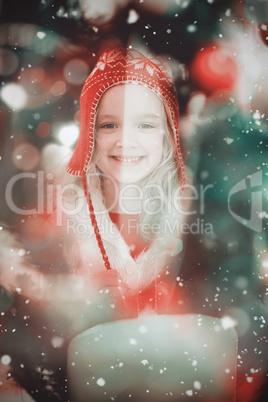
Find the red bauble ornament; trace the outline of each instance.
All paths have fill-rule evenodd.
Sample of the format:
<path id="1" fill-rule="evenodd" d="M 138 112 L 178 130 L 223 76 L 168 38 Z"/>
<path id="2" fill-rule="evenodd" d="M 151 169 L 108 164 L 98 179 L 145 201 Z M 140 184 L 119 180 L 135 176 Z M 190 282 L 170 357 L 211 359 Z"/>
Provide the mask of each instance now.
<path id="1" fill-rule="evenodd" d="M 238 74 L 238 68 L 234 60 L 227 53 L 224 48 L 217 46 L 211 46 L 199 51 L 190 68 L 190 75 L 197 85 L 197 86 L 208 94 L 211 94 L 217 91 L 224 90 L 230 90 L 234 87 Z"/>

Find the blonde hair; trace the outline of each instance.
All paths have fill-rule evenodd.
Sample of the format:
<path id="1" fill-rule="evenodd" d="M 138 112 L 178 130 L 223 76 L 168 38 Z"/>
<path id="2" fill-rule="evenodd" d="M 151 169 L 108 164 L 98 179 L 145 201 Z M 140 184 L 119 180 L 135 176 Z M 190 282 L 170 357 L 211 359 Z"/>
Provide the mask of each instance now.
<path id="1" fill-rule="evenodd" d="M 164 211 L 161 213 L 157 213 L 149 214 L 143 213 L 142 220 L 142 226 L 147 224 L 152 228 L 154 224 L 160 225 L 160 236 L 170 235 L 166 232 L 167 226 L 167 222 L 169 222 L 169 227 L 173 223 L 175 219 L 179 219 L 180 217 L 179 213 L 175 210 L 173 203 L 173 198 L 175 193 L 179 187 L 179 168 L 175 161 L 176 161 L 176 152 L 173 137 L 165 114 L 164 121 L 164 126 L 165 132 L 163 142 L 163 154 L 160 163 L 157 167 L 143 182 L 144 187 L 149 190 L 142 201 L 144 203 L 150 200 L 152 212 L 157 208 Z M 152 241 L 155 237 L 153 232 L 143 236 Z M 158 189 L 160 188 L 161 195 L 165 196 L 164 200 L 159 197 Z"/>

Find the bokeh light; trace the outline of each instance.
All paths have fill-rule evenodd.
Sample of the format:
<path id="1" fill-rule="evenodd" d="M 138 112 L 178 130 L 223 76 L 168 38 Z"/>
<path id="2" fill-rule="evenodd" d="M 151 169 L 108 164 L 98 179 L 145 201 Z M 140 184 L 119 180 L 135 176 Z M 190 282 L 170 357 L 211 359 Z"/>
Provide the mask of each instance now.
<path id="1" fill-rule="evenodd" d="M 46 56 L 54 54 L 56 46 L 58 45 L 59 39 L 58 35 L 54 32 L 50 30 L 47 30 L 42 27 L 42 30 L 40 29 L 36 31 L 34 36 L 31 42 L 28 46 L 28 48 L 35 52 L 37 54 L 44 56 Z"/>
<path id="2" fill-rule="evenodd" d="M 1 358 L 1 363 L 4 365 L 9 365 L 11 362 L 11 357 L 8 355 L 3 355 Z"/>
<path id="3" fill-rule="evenodd" d="M 191 67 L 191 73 L 193 78 L 202 89 L 209 94 L 221 90 L 232 89 L 238 76 L 238 68 L 235 62 L 222 47 L 211 46 L 205 49 L 202 49 L 196 56 Z"/>
<path id="4" fill-rule="evenodd" d="M 42 153 L 42 162 L 44 167 L 46 171 L 48 171 L 52 172 L 57 171 L 60 165 L 66 158 L 70 158 L 71 154 L 70 149 L 64 146 L 62 146 L 54 144 L 48 144 L 43 148 Z"/>
<path id="5" fill-rule="evenodd" d="M 36 34 L 36 24 L 31 24 L 18 22 L 18 23 L 15 22 L 11 24 L 5 23 L 7 24 L 2 24 L 0 28 L 0 32 L 1 44 L 4 44 L 4 38 L 8 38 L 8 44 L 15 47 L 19 46 L 20 47 L 25 47 L 29 45 L 32 41 Z M 14 14 L 15 12 L 15 6 L 14 8 Z"/>
<path id="6" fill-rule="evenodd" d="M 80 124 L 80 110 L 78 110 L 74 115 L 74 119 L 75 123 Z"/>
<path id="7" fill-rule="evenodd" d="M 204 93 L 200 92 L 195 92 L 188 103 L 188 111 L 189 115 L 199 116 L 204 110 L 206 105 L 207 99 L 206 95 Z"/>
<path id="8" fill-rule="evenodd" d="M 65 64 L 63 71 L 65 79 L 71 84 L 76 85 L 80 85 L 84 82 L 88 75 L 89 71 L 89 67 L 86 63 L 86 62 L 81 59 L 72 59 Z"/>
<path id="9" fill-rule="evenodd" d="M 232 318 L 233 317 L 228 316 L 224 316 L 221 320 L 222 326 L 225 330 L 229 328 L 232 328 L 236 326 L 237 325 L 237 321 Z"/>
<path id="10" fill-rule="evenodd" d="M 11 84 L 6 84 L 1 90 L 1 97 L 7 106 L 13 109 L 17 110 L 22 109 L 25 105 L 27 101 L 27 95 L 25 90 L 21 85 L 14 83 L 9 83 Z"/>
<path id="11" fill-rule="evenodd" d="M 44 105 L 48 101 L 50 97 L 50 93 L 49 89 L 51 84 L 49 76 L 45 72 L 44 68 L 34 68 L 30 67 L 22 71 L 19 77 L 21 85 L 23 85 L 24 89 L 27 94 L 27 102 L 24 108 L 31 109 L 36 109 Z"/>
<path id="12" fill-rule="evenodd" d="M 261 261 L 260 274 L 265 277 L 265 278 L 268 283 L 268 252 L 264 252 L 266 253 L 263 253 L 261 257 Z"/>
<path id="13" fill-rule="evenodd" d="M 67 147 L 69 147 L 71 146 L 77 141 L 79 133 L 79 129 L 77 125 L 75 124 L 70 124 L 62 127 L 60 129 L 57 135 L 57 136 L 61 143 Z"/>
<path id="14" fill-rule="evenodd" d="M 38 137 L 43 138 L 47 137 L 50 133 L 50 124 L 47 122 L 40 122 L 36 128 L 36 133 Z"/>
<path id="15" fill-rule="evenodd" d="M 12 50 L 3 48 L 1 49 L 0 50 L 0 75 L 4 76 L 6 77 L 11 75 L 15 72 L 19 65 L 19 62 L 18 57 Z"/>
<path id="16" fill-rule="evenodd" d="M 246 334 L 250 327 L 250 320 L 249 316 L 245 310 L 241 308 L 236 307 L 232 307 L 227 310 L 227 316 L 231 317 L 232 319 L 236 324 L 237 325 L 234 325 L 239 336 L 242 336 Z"/>
<path id="17" fill-rule="evenodd" d="M 29 71 L 29 75 L 30 77 L 31 83 L 39 83 L 43 81 L 45 77 L 45 73 L 43 69 L 41 68 L 33 68 L 28 70 Z"/>
<path id="18" fill-rule="evenodd" d="M 53 83 L 50 89 L 51 94 L 57 97 L 63 95 L 66 91 L 66 85 L 64 81 L 60 81 L 60 80 Z"/>
<path id="19" fill-rule="evenodd" d="M 22 143 L 15 148 L 12 155 L 12 160 L 15 166 L 19 169 L 25 171 L 29 171 L 35 168 L 36 168 L 40 161 L 40 156 L 39 152 L 36 147 L 31 144 L 27 143 Z"/>

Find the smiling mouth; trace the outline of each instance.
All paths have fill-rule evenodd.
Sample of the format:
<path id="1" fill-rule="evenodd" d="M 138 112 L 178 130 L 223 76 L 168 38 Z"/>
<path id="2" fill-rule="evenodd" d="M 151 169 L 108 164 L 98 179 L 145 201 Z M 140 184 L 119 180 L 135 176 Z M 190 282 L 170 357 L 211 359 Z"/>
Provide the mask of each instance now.
<path id="1" fill-rule="evenodd" d="M 141 160 L 144 156 L 130 157 L 124 157 L 114 156 L 110 156 L 114 159 L 121 162 L 129 162 L 129 163 L 133 162 L 137 162 Z"/>

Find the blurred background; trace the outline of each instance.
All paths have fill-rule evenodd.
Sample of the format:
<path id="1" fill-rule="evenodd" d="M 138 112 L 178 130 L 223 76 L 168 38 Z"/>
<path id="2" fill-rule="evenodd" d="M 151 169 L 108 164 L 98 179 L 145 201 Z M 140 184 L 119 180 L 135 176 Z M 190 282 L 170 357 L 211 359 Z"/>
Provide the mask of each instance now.
<path id="1" fill-rule="evenodd" d="M 56 272 L 63 270 L 60 240 L 56 225 L 49 218 L 46 194 L 52 189 L 57 167 L 73 151 L 79 132 L 79 96 L 84 82 L 104 48 L 117 43 L 135 47 L 167 58 L 173 71 L 180 104 L 180 133 L 187 173 L 194 187 L 189 187 L 192 204 L 188 220 L 190 229 L 184 236 L 184 251 L 181 262 L 180 279 L 185 283 L 184 311 L 225 317 L 230 325 L 236 327 L 239 337 L 238 366 L 238 401 L 266 401 L 268 368 L 267 341 L 268 300 L 267 295 L 268 273 L 267 225 L 268 221 L 267 165 L 268 129 L 268 3 L 264 0 L 101 0 L 29 0 L 25 2 L 17 0 L 1 0 L 0 5 L 1 24 L 0 29 L 0 156 L 0 226 L 15 231 L 41 269 Z M 1 288 L 1 310 L 5 315 L 13 309 L 13 297 Z M 38 213 L 33 213 L 37 205 Z"/>

